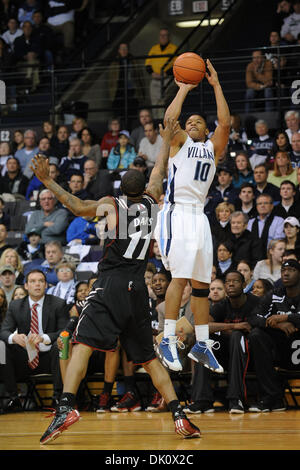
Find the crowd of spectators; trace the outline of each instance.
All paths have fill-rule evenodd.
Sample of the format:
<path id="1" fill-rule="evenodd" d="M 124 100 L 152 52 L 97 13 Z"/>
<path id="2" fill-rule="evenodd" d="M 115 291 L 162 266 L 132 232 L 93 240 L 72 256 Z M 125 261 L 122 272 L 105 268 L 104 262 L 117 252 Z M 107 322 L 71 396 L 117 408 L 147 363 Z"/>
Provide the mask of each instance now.
<path id="1" fill-rule="evenodd" d="M 52 122 L 46 120 L 38 130 L 17 129 L 10 141 L 0 143 L 0 307 L 2 328 L 0 338 L 5 341 L 10 373 L 5 373 L 5 365 L 0 366 L 8 400 L 7 410 L 21 410 L 21 403 L 16 392 L 16 379 L 24 378 L 19 369 L 16 378 L 12 375 L 13 365 L 18 358 L 26 369 L 25 356 L 15 355 L 11 346 L 25 348 L 24 336 L 31 326 L 19 317 L 20 309 L 24 304 L 24 297 L 29 299 L 30 307 L 37 296 L 34 283 L 40 284 L 41 298 L 47 299 L 40 306 L 46 316 L 50 312 L 45 310 L 52 297 L 60 299 L 53 310 L 51 331 L 41 330 L 40 336 L 47 348 L 39 351 L 48 356 L 43 362 L 43 371 L 53 372 L 53 365 L 58 366 L 58 350 L 47 355 L 62 330 L 74 316 L 73 306 L 85 299 L 89 279 L 95 276 L 102 253 L 102 243 L 98 236 L 101 231 L 101 221 L 97 218 L 77 217 L 59 202 L 51 191 L 43 187 L 30 168 L 32 157 L 38 152 L 49 159 L 50 176 L 71 194 L 79 198 L 97 200 L 106 195 L 121 196 L 120 179 L 127 170 L 133 168 L 144 173 L 147 181 L 155 163 L 162 141 L 150 109 L 141 109 L 136 116 L 137 125 L 123 130 L 120 118 L 112 117 L 105 135 L 96 136 L 85 119 L 76 116 L 71 126 L 65 125 L 54 126 Z M 300 119 L 297 110 L 291 109 L 284 114 L 281 128 L 269 132 L 269 123 L 259 118 L 255 124 L 256 137 L 249 139 L 238 115 L 232 114 L 232 128 L 226 151 L 218 164 L 215 178 L 208 194 L 204 209 L 211 226 L 215 255 L 210 292 L 212 332 L 235 329 L 231 324 L 244 325 L 236 328 L 248 334 L 252 327 L 261 327 L 261 321 L 245 319 L 258 306 L 258 297 L 267 298 L 273 294 L 293 297 L 293 291 L 287 291 L 282 266 L 292 259 L 297 263 L 285 266 L 299 271 L 300 249 Z M 160 332 L 164 311 L 164 297 L 169 280 L 165 271 L 154 239 L 145 278 L 148 289 L 154 339 Z M 32 32 L 37 17 L 43 18 L 37 1 L 27 1 L 25 7 L 13 8 L 13 2 L 7 2 L 7 22 L 9 30 L 2 34 L 12 54 L 19 48 L 18 40 L 26 36 L 24 28 Z M 213 399 L 207 372 L 196 366 L 192 389 L 190 412 L 213 412 Z M 10 207 L 26 202 L 28 208 L 20 218 L 20 225 L 17 230 L 22 236 L 19 241 L 8 236 L 17 228 L 12 226 Z M 191 290 L 188 285 L 182 301 L 181 315 L 191 321 L 190 308 Z M 134 394 L 133 370 L 122 355 L 122 363 L 127 372 L 127 392 Z M 228 397 L 232 412 L 243 412 L 243 395 Z M 163 409 L 162 399 L 154 389 L 149 411 Z M 72 29 L 69 24 L 64 32 L 64 48 L 71 47 Z M 282 394 L 277 394 L 268 404 L 273 410 L 281 404 Z M 56 374 L 53 401 L 57 399 L 62 384 Z M 52 21 L 49 15 L 47 30 L 51 35 L 60 29 Z M 282 40 L 295 42 L 298 37 L 286 34 Z M 186 344 L 188 351 L 188 339 L 180 328 L 178 334 Z M 286 327 L 281 333 L 289 336 L 297 331 Z M 253 335 L 255 347 L 259 351 L 260 336 Z M 113 89 L 114 101 L 121 99 L 118 89 Z M 229 286 L 235 284 L 237 302 Z M 204 389 L 196 387 L 200 376 Z M 102 400 L 98 407 L 100 411 L 106 410 Z M 295 297 L 300 296 L 300 288 L 297 283 Z M 221 323 L 230 324 L 231 328 L 219 327 Z M 148 70 L 156 80 L 152 65 Z M 164 42 L 167 30 L 162 29 L 162 37 Z M 239 317 L 241 307 L 245 308 L 243 316 Z M 20 227 L 24 217 L 26 221 L 24 228 Z M 275 328 L 271 320 L 267 326 Z M 298 6 L 299 2 L 295 2 L 295 15 Z M 104 357 L 99 362 L 103 368 Z M 112 386 L 106 385 L 111 394 Z M 236 392 L 236 382 L 232 386 Z"/>

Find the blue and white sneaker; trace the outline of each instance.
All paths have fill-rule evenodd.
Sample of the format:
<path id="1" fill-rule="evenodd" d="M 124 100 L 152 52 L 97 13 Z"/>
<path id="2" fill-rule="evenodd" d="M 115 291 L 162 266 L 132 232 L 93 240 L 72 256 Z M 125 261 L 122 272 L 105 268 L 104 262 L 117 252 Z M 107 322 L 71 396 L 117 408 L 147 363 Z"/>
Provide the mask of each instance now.
<path id="1" fill-rule="evenodd" d="M 180 361 L 178 356 L 177 343 L 182 350 L 184 347 L 183 343 L 178 340 L 177 336 L 169 336 L 162 339 L 159 345 L 158 352 L 162 362 L 166 367 L 173 371 L 182 371 L 182 365 Z"/>
<path id="2" fill-rule="evenodd" d="M 195 361 L 201 363 L 206 367 L 213 371 L 219 373 L 223 373 L 224 371 L 223 367 L 218 363 L 217 359 L 216 359 L 212 350 L 215 345 L 215 349 L 219 349 L 220 345 L 219 343 L 212 340 L 207 340 L 205 341 L 200 341 L 195 343 L 195 344 L 187 356 Z"/>

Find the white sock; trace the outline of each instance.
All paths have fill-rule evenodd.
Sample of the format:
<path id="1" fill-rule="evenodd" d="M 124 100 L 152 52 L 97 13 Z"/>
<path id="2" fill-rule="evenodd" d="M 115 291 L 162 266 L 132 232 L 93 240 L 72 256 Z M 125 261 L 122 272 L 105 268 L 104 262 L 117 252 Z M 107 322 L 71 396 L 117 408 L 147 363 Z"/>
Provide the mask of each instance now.
<path id="1" fill-rule="evenodd" d="M 176 320 L 169 319 L 165 319 L 164 324 L 164 337 L 173 336 L 175 335 L 176 325 Z"/>
<path id="2" fill-rule="evenodd" d="M 209 339 L 209 328 L 208 324 L 204 324 L 206 325 L 195 325 L 195 329 L 196 341 L 205 341 Z"/>

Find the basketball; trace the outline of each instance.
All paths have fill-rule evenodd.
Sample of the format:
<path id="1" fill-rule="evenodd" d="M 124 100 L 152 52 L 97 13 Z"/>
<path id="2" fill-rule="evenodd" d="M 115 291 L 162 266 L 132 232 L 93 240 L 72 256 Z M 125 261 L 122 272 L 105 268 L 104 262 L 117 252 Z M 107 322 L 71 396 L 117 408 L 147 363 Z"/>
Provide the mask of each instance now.
<path id="1" fill-rule="evenodd" d="M 205 76 L 206 70 L 205 62 L 200 56 L 195 53 L 189 52 L 182 54 L 178 56 L 174 63 L 173 68 L 173 75 L 177 81 L 189 84 L 197 84 L 201 82 Z"/>

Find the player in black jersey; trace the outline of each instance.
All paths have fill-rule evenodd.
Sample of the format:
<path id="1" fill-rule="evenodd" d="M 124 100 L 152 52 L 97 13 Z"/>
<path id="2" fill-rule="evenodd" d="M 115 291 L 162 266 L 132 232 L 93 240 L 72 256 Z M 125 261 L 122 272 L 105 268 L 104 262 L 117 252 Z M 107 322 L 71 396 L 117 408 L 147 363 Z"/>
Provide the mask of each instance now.
<path id="1" fill-rule="evenodd" d="M 163 138 L 162 146 L 151 174 L 146 194 L 144 176 L 138 170 L 128 170 L 121 180 L 121 188 L 125 197 L 121 198 L 104 197 L 98 201 L 80 200 L 64 190 L 50 178 L 48 161 L 38 154 L 32 161 L 32 170 L 44 185 L 53 192 L 57 199 L 77 216 L 106 216 L 106 225 L 104 255 L 99 264 L 99 277 L 88 296 L 73 337 L 75 343 L 65 379 L 63 393 L 54 419 L 39 442 L 45 444 L 56 438 L 71 425 L 80 419 L 79 412 L 74 408 L 75 396 L 81 381 L 85 376 L 89 359 L 94 349 L 107 351 L 116 349 L 119 338 L 129 360 L 136 364 L 142 364 L 151 377 L 154 386 L 164 398 L 173 416 L 176 432 L 186 438 L 200 437 L 200 430 L 188 420 L 180 405 L 168 373 L 155 356 L 153 345 L 147 289 L 144 280 L 144 275 L 149 253 L 149 245 L 154 227 L 156 202 L 162 193 L 162 184 L 166 174 L 170 146 L 170 142 L 178 130 L 178 123 L 169 119 L 164 130 L 160 125 L 160 132 Z"/>

